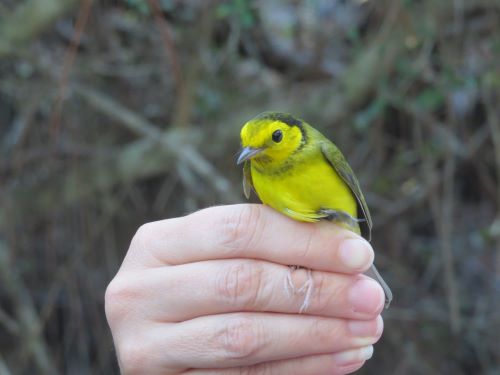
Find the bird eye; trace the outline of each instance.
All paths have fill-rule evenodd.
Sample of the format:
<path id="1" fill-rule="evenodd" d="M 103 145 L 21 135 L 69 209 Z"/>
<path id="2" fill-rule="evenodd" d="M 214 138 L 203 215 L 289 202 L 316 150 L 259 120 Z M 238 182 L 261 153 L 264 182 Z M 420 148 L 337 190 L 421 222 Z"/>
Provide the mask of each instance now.
<path id="1" fill-rule="evenodd" d="M 281 130 L 279 129 L 275 131 L 274 131 L 272 135 L 272 140 L 277 143 L 278 143 L 282 140 L 283 136 L 283 134 Z"/>

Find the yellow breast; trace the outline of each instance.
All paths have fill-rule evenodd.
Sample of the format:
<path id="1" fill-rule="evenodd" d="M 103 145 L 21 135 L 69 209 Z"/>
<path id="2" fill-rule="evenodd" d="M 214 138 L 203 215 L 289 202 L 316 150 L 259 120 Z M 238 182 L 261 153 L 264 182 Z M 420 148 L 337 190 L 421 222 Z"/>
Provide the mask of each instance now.
<path id="1" fill-rule="evenodd" d="M 352 217 L 357 218 L 357 207 L 356 200 L 350 189 L 327 161 L 321 155 L 312 158 L 308 158 L 307 162 L 301 162 L 293 163 L 293 167 L 276 174 L 261 173 L 252 163 L 251 173 L 254 187 L 262 202 L 294 219 L 304 221 L 316 221 L 325 216 L 317 213 L 323 209 L 338 210 L 343 211 Z"/>

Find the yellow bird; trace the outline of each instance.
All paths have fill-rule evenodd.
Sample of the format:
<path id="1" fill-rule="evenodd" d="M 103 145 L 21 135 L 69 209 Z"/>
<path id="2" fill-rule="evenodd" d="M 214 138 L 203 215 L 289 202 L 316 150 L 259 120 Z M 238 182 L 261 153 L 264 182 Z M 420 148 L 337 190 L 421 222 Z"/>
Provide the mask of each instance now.
<path id="1" fill-rule="evenodd" d="M 296 220 L 308 222 L 314 222 L 324 219 L 333 221 L 361 235 L 370 241 L 372 224 L 370 213 L 357 179 L 348 163 L 336 145 L 307 123 L 288 114 L 275 112 L 264 112 L 246 123 L 241 130 L 241 138 L 242 150 L 236 163 L 244 163 L 243 185 L 245 196 L 249 198 L 252 186 L 263 203 Z M 392 292 L 373 264 L 367 273 L 378 281 L 384 290 L 387 309 L 392 299 Z M 307 309 L 312 288 L 312 280 L 309 270 L 307 283 L 298 291 L 306 290 L 306 296 L 300 311 Z M 287 285 L 293 289 L 290 274 L 287 278 Z"/>

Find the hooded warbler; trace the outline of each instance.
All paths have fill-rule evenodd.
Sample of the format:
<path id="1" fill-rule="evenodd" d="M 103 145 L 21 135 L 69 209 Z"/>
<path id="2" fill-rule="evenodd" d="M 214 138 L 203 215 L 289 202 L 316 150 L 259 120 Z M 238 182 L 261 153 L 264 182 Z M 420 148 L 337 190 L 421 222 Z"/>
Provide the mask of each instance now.
<path id="1" fill-rule="evenodd" d="M 314 222 L 324 219 L 331 220 L 348 229 L 361 235 L 370 242 L 372 221 L 369 210 L 355 174 L 339 149 L 316 129 L 302 120 L 285 113 L 273 112 L 265 112 L 246 122 L 241 131 L 242 150 L 236 163 L 243 164 L 243 185 L 245 197 L 249 198 L 252 187 L 262 202 L 280 212 L 298 221 Z M 384 290 L 387 309 L 392 299 L 392 292 L 373 264 L 367 273 L 378 281 Z M 308 307 L 307 296 L 301 311 Z"/>

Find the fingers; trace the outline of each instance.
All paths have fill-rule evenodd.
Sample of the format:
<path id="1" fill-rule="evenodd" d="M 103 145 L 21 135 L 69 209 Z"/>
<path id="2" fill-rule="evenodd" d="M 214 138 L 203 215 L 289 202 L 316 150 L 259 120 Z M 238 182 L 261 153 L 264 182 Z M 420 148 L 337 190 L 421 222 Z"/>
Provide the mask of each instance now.
<path id="1" fill-rule="evenodd" d="M 128 257 L 127 267 L 151 267 L 165 265 L 175 265 L 212 259 L 245 258 L 259 259 L 287 265 L 298 265 L 313 269 L 345 273 L 359 273 L 366 270 L 372 264 L 374 256 L 373 250 L 368 242 L 356 234 L 328 222 L 312 223 L 303 223 L 292 220 L 263 205 L 242 204 L 238 205 L 214 207 L 200 211 L 186 217 L 147 224 L 140 229 L 134 238 Z"/>
<path id="2" fill-rule="evenodd" d="M 331 369 L 330 373 L 348 373 L 360 367 L 369 355 L 367 348 L 378 340 L 383 330 L 383 322 L 379 314 L 383 304 L 383 294 L 379 285 L 358 273 L 367 269 L 373 261 L 373 250 L 367 242 L 355 234 L 330 223 L 298 223 L 262 205 L 238 205 L 212 208 L 182 218 L 162 221 L 145 225 L 136 234 L 120 271 L 106 291 L 106 314 L 112 330 L 122 373 L 176 374 L 197 369 L 214 373 L 296 373 L 305 374 L 324 373 L 325 365 Z M 295 314 L 305 299 L 299 292 L 306 279 L 306 270 L 293 271 L 292 277 L 297 293 L 285 294 L 285 281 L 289 271 L 287 265 L 300 265 L 312 270 L 313 291 L 309 299 L 308 315 Z"/>
<path id="3" fill-rule="evenodd" d="M 290 268 L 268 262 L 243 259 L 198 262 L 177 266 L 152 268 L 146 276 L 142 275 L 135 277 L 129 274 L 125 285 L 120 285 L 120 280 L 116 280 L 110 287 L 111 292 L 120 295 L 136 296 L 130 301 L 130 309 L 140 308 L 144 317 L 152 321 L 175 322 L 191 319 L 199 316 L 242 311 L 263 311 L 287 313 L 297 313 L 304 298 L 303 294 L 289 294 L 285 288 L 285 280 Z M 313 271 L 313 289 L 307 314 L 350 319 L 373 319 L 381 312 L 384 302 L 383 292 L 378 283 L 364 276 L 354 276 L 317 271 Z M 299 287 L 304 284 L 306 277 L 306 270 L 298 270 L 292 273 L 293 283 Z"/>
<path id="4" fill-rule="evenodd" d="M 351 321 L 304 316 L 261 313 L 238 313 L 207 316 L 165 327 L 164 323 L 158 325 L 155 330 L 154 346 L 163 354 L 163 358 L 156 358 L 159 365 L 163 364 L 170 369 L 176 368 L 182 371 L 191 368 L 228 368 L 253 365 L 273 361 L 344 351 L 352 348 L 369 346 L 378 341 L 383 329 L 383 322 L 380 316 L 370 321 Z"/>
<path id="5" fill-rule="evenodd" d="M 349 374 L 361 368 L 365 361 L 370 358 L 373 352 L 373 346 L 369 346 L 333 354 L 323 354 L 270 362 L 243 368 L 215 369 L 203 370 L 194 369 L 184 372 L 185 375 L 217 375 L 266 374 L 308 375 L 322 375 L 326 373 L 333 375 Z"/>

